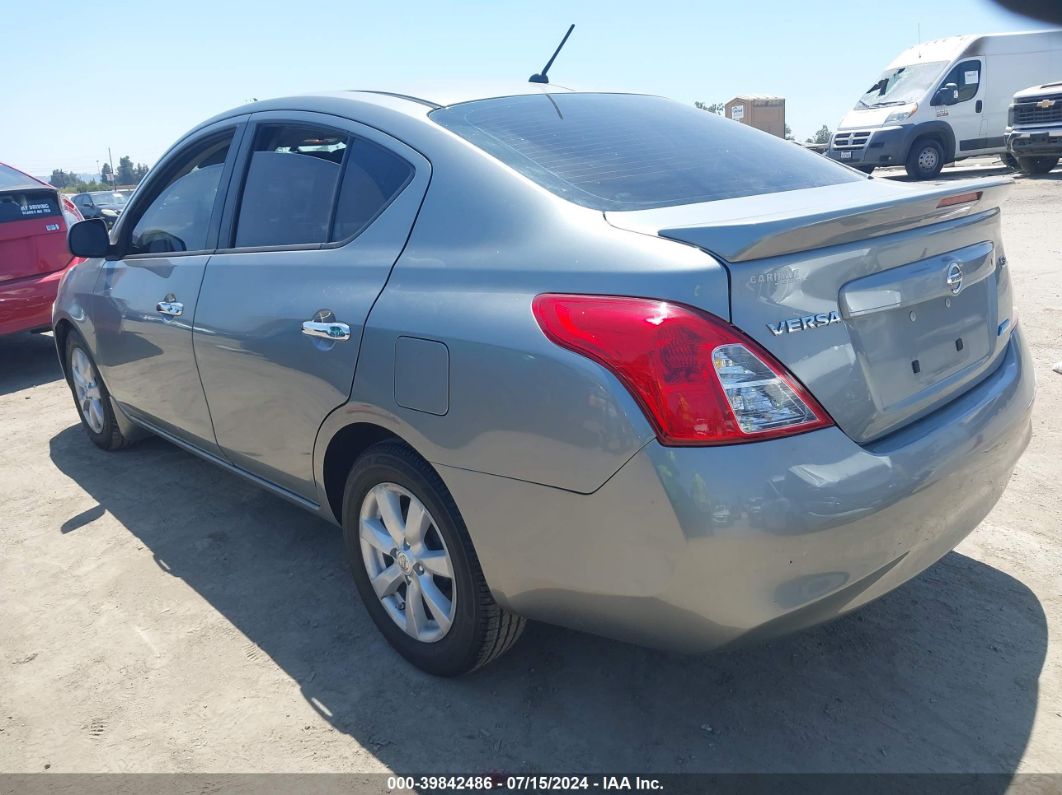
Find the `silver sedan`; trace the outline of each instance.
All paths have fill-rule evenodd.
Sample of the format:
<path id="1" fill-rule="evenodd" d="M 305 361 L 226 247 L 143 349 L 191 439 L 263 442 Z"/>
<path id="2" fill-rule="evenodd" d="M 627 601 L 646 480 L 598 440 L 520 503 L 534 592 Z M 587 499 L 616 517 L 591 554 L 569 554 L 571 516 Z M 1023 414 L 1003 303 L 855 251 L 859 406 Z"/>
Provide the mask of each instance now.
<path id="1" fill-rule="evenodd" d="M 70 230 L 71 251 L 88 259 L 65 277 L 53 312 L 56 343 L 87 434 L 100 447 L 114 451 L 152 432 L 341 526 L 355 585 L 372 619 L 398 652 L 432 674 L 456 675 L 486 664 L 511 647 L 530 618 L 646 644 L 699 652 L 790 631 L 846 613 L 891 590 L 936 561 L 976 526 L 996 502 L 1029 438 L 1034 376 L 1011 297 L 1010 271 L 1000 234 L 1000 204 L 1008 179 L 911 185 L 877 180 L 734 121 L 653 96 L 571 92 L 547 85 L 522 85 L 494 94 L 417 97 L 364 90 L 280 99 L 240 107 L 205 122 L 177 142 L 147 177 L 110 234 L 100 221 L 84 221 Z"/>

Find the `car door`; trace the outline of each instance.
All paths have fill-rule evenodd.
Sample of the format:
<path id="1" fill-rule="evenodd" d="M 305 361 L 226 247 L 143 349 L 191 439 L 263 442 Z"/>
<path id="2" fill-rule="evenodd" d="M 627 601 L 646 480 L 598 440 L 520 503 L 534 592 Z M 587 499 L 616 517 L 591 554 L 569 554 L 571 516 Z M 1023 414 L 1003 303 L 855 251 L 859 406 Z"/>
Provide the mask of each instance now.
<path id="1" fill-rule="evenodd" d="M 377 130 L 338 117 L 306 112 L 267 112 L 253 115 L 240 158 L 240 189 L 230 197 L 221 231 L 228 246 L 215 254 L 207 265 L 195 320 L 194 348 L 218 443 L 230 462 L 308 500 L 316 500 L 312 463 L 313 444 L 326 415 L 349 398 L 363 325 L 410 233 L 429 180 L 429 163 L 417 152 Z"/>
<path id="2" fill-rule="evenodd" d="M 962 60 L 954 66 L 940 83 L 941 87 L 953 82 L 958 87 L 958 101 L 952 105 L 936 105 L 936 116 L 948 122 L 955 136 L 956 147 L 955 154 L 956 158 L 967 157 L 990 147 L 983 138 L 982 129 L 984 114 L 984 92 L 982 84 L 983 67 L 982 58 L 972 58 Z"/>
<path id="3" fill-rule="evenodd" d="M 218 451 L 192 348 L 192 323 L 204 270 L 216 243 L 225 194 L 243 126 L 238 119 L 210 127 L 164 159 L 117 229 L 113 251 L 101 271 L 93 313 L 96 335 L 97 359 L 104 381 L 115 398 L 132 417 L 185 442 L 212 453 Z"/>

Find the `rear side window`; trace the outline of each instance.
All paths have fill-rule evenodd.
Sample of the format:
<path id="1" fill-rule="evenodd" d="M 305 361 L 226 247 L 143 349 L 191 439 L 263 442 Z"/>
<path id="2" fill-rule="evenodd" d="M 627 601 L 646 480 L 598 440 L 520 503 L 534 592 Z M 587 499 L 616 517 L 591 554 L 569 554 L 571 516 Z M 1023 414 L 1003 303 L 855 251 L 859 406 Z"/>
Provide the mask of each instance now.
<path id="1" fill-rule="evenodd" d="M 342 186 L 336 211 L 331 240 L 342 241 L 357 235 L 368 226 L 412 178 L 413 168 L 408 162 L 380 146 L 363 139 L 359 139 L 354 142 L 345 165 Z"/>
<path id="2" fill-rule="evenodd" d="M 942 81 L 941 86 L 953 82 L 958 88 L 958 101 L 962 102 L 972 99 L 977 93 L 980 83 L 981 63 L 977 60 L 970 60 L 958 63 Z"/>
<path id="3" fill-rule="evenodd" d="M 265 126 L 258 130 L 245 182 L 237 224 L 235 246 L 242 247 L 320 244 L 327 242 L 344 158 L 349 145 L 348 137 L 330 130 L 299 126 Z"/>
<path id="4" fill-rule="evenodd" d="M 236 229 L 235 247 L 311 245 L 348 240 L 357 235 L 369 225 L 409 181 L 414 170 L 410 164 L 381 146 L 334 130 L 297 125 L 263 126 L 257 134 L 245 182 Z"/>
<path id="5" fill-rule="evenodd" d="M 232 138 L 231 130 L 222 138 L 216 138 L 196 149 L 182 162 L 166 184 L 156 195 L 136 222 L 131 235 L 127 254 L 164 253 L 203 250 L 207 248 L 211 218 L 215 207 L 219 185 Z"/>
<path id="6" fill-rule="evenodd" d="M 520 96 L 469 102 L 433 111 L 430 117 L 552 192 L 579 205 L 603 211 L 638 210 L 824 186 L 865 179 L 849 169 L 797 145 L 707 112 L 657 97 L 636 95 L 576 93 Z"/>

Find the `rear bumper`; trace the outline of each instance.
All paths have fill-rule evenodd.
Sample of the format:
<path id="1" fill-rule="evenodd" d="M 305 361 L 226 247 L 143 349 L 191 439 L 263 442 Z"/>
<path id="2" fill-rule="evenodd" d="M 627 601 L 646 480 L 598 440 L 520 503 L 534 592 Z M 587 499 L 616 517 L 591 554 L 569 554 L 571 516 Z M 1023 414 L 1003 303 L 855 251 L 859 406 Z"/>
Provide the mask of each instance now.
<path id="1" fill-rule="evenodd" d="M 835 428 L 762 443 L 712 448 L 666 448 L 652 441 L 593 495 L 583 495 L 447 467 L 439 467 L 464 515 L 489 583 L 500 602 L 529 617 L 648 645 L 691 651 L 702 651 L 788 632 L 842 615 L 888 592 L 934 563 L 973 530 L 996 503 L 1030 437 L 1034 380 L 1029 356 L 1018 330 L 1013 334 L 1001 364 L 989 378 L 942 409 L 872 445 L 861 447 Z"/>
<path id="2" fill-rule="evenodd" d="M 1023 128 L 1019 130 L 1008 129 L 1005 135 L 1007 150 L 1015 156 L 1062 156 L 1062 127 L 1046 127 L 1044 128 Z"/>
<path id="3" fill-rule="evenodd" d="M 51 327 L 52 318 L 51 314 L 59 283 L 67 270 L 63 269 L 52 273 L 0 283 L 0 335 Z"/>

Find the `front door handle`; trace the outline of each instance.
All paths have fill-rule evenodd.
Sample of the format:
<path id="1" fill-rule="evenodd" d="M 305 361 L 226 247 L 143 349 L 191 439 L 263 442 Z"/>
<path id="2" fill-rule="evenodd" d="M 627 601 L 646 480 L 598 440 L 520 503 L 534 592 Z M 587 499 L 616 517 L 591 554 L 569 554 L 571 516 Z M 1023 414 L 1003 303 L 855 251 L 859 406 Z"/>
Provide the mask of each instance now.
<path id="1" fill-rule="evenodd" d="M 322 338 L 331 341 L 345 341 L 350 339 L 350 328 L 347 324 L 335 321 L 326 322 L 314 320 L 315 321 L 305 321 L 302 325 L 302 333 L 312 337 Z"/>
<path id="2" fill-rule="evenodd" d="M 172 300 L 172 296 L 167 296 L 167 300 L 158 302 L 156 306 L 157 311 L 165 315 L 175 317 L 182 315 L 184 307 L 182 303 Z"/>

